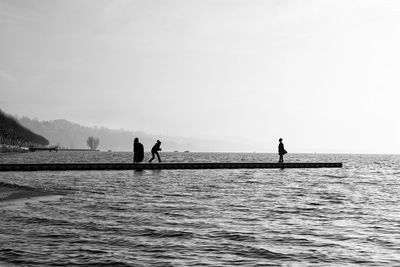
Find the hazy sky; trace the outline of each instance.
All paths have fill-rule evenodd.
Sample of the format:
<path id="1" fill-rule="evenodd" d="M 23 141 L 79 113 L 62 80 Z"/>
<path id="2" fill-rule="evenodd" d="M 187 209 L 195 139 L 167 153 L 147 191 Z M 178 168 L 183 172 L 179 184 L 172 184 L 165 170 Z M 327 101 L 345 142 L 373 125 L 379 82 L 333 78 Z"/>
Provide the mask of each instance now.
<path id="1" fill-rule="evenodd" d="M 62 118 L 85 125 L 146 131 L 150 133 L 192 137 L 247 138 L 249 143 L 260 144 L 258 151 L 276 152 L 278 138 L 283 137 L 288 152 L 400 153 L 400 96 L 400 1 L 336 0 L 329 1 L 247 0 L 128 0 L 35 0 L 0 0 L 0 108 L 8 113 L 49 120 Z"/>

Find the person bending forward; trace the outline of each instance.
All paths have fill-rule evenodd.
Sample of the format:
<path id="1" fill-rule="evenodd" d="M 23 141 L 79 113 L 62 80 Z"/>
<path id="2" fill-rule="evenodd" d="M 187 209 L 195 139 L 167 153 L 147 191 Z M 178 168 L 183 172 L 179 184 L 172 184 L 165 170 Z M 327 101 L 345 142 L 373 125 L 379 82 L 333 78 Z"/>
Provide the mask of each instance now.
<path id="1" fill-rule="evenodd" d="M 161 151 L 160 144 L 161 146 L 161 142 L 158 139 L 156 143 L 152 148 L 151 151 L 152 154 L 152 158 L 148 161 L 151 162 L 152 162 L 152 161 L 155 157 L 155 155 L 157 155 L 158 161 L 161 162 L 161 161 L 158 151 Z"/>

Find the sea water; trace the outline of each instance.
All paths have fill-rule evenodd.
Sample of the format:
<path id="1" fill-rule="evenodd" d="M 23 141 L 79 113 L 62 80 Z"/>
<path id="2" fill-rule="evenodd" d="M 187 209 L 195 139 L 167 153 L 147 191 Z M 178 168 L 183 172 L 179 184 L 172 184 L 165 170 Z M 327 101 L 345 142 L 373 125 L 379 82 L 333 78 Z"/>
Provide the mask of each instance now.
<path id="1" fill-rule="evenodd" d="M 15 202 L 0 203 L 0 266 L 226 266 L 400 266 L 400 155 L 350 155 L 290 154 L 284 159 L 288 162 L 343 162 L 343 169 L 282 169 L 191 170 L 99 171 L 17 172 L 0 172 L 0 182 L 32 187 L 51 191 L 64 192 L 60 198 L 21 203 Z M 91 162 L 132 162 L 132 153 L 85 152 L 36 152 L 34 153 L 0 155 L 0 163 Z M 208 153 L 161 153 L 162 158 L 167 162 L 228 161 L 276 162 L 278 158 L 276 154 Z"/>

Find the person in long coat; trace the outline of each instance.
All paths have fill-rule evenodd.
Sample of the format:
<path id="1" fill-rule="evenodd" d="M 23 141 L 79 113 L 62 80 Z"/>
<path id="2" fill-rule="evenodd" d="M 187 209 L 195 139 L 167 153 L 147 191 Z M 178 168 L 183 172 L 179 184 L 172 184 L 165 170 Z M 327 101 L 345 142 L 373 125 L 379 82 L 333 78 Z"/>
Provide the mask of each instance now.
<path id="1" fill-rule="evenodd" d="M 132 160 L 136 163 L 142 162 L 144 158 L 144 146 L 140 143 L 138 138 L 136 138 L 135 137 L 133 146 L 134 154 L 134 160 Z"/>
<path id="2" fill-rule="evenodd" d="M 282 141 L 282 138 L 279 139 L 278 151 L 279 157 L 279 161 L 277 162 L 282 163 L 283 163 L 283 154 L 284 156 L 287 152 L 284 147 L 284 145 Z"/>

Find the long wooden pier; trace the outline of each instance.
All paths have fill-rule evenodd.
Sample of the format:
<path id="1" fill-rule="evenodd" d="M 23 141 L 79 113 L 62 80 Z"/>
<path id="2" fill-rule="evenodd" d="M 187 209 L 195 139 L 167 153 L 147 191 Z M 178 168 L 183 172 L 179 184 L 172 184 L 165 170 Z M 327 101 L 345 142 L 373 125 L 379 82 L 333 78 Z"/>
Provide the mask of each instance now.
<path id="1" fill-rule="evenodd" d="M 76 171 L 99 170 L 146 170 L 177 169 L 268 169 L 301 168 L 341 168 L 343 163 L 310 163 L 308 162 L 288 163 L 238 162 L 213 162 L 209 163 L 205 162 L 170 162 L 164 163 L 161 163 L 55 163 L 33 164 L 0 164 L 0 172 L 11 171 Z"/>

